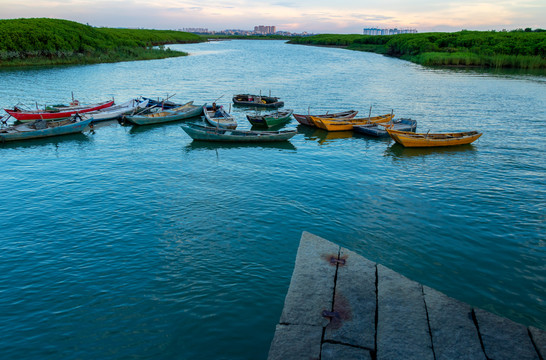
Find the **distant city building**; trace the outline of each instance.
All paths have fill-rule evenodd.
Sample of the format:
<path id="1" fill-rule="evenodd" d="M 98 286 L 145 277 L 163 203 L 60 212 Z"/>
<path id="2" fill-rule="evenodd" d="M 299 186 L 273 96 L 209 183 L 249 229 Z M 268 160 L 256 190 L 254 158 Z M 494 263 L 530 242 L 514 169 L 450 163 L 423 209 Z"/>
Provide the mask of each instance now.
<path id="1" fill-rule="evenodd" d="M 366 35 L 393 35 L 400 34 L 413 33 L 417 33 L 417 29 L 399 29 L 395 28 L 391 29 L 371 28 L 364 28 L 363 30 L 363 34 Z"/>
<path id="2" fill-rule="evenodd" d="M 207 28 L 183 28 L 181 31 L 192 33 L 207 33 L 209 32 Z"/>
<path id="3" fill-rule="evenodd" d="M 275 34 L 276 30 L 276 27 L 274 26 L 266 26 L 260 25 L 254 27 L 254 32 L 258 34 Z"/>
<path id="4" fill-rule="evenodd" d="M 265 35 L 272 35 L 295 36 L 306 36 L 313 35 L 306 32 L 298 33 L 293 33 L 285 31 L 276 31 L 276 26 L 255 26 L 253 30 L 232 29 L 228 29 L 220 31 L 216 31 L 205 28 L 186 28 L 178 29 L 178 31 L 182 31 L 187 32 L 200 34 L 215 35 L 235 35 L 242 36 Z"/>

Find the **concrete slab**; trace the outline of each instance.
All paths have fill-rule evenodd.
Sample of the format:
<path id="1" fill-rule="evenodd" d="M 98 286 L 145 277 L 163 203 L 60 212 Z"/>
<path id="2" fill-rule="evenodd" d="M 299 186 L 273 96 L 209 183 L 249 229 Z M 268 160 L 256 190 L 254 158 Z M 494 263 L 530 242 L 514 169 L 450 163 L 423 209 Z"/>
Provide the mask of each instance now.
<path id="1" fill-rule="evenodd" d="M 295 325 L 277 325 L 274 338 L 272 341 L 268 357 L 269 360 L 285 360 L 289 359 L 298 360 L 303 360 L 320 359 L 321 343 L 323 328 L 319 326 Z"/>
<path id="2" fill-rule="evenodd" d="M 487 360 L 481 345 L 478 332 L 472 316 L 472 308 L 468 305 L 447 296 L 427 286 L 423 286 L 425 300 L 435 357 L 436 360 Z"/>
<path id="3" fill-rule="evenodd" d="M 378 272 L 378 313 L 377 336 L 377 359 L 434 360 L 424 301 L 422 286 L 393 271 L 381 265 L 377 265 Z"/>
<path id="4" fill-rule="evenodd" d="M 537 350 L 542 359 L 546 359 L 546 331 L 533 327 L 529 327 L 529 331 L 531 335 L 533 343 L 534 343 Z"/>
<path id="5" fill-rule="evenodd" d="M 480 309 L 474 309 L 478 324 L 478 327 L 481 337 L 485 353 L 488 358 L 498 360 L 511 360 L 515 359 L 522 360 L 539 360 L 538 355 L 531 341 L 527 328 L 522 325 Z"/>
<path id="6" fill-rule="evenodd" d="M 473 309 L 469 306 L 435 290 L 417 283 L 381 265 L 373 263 L 359 255 L 312 234 L 303 232 L 290 287 L 286 296 L 285 305 L 270 348 L 269 359 L 355 359 L 454 360 L 463 359 L 478 360 L 490 359 L 546 360 L 546 335 L 545 331 L 515 323 L 480 309 Z M 323 316 L 323 310 L 333 311 L 330 315 L 332 321 Z M 336 261 L 344 258 L 345 264 Z"/>
<path id="7" fill-rule="evenodd" d="M 368 350 L 355 347 L 348 346 L 340 344 L 324 343 L 322 347 L 321 360 L 341 360 L 339 359 L 348 360 L 372 360 L 372 356 Z"/>
<path id="8" fill-rule="evenodd" d="M 340 259 L 344 260 L 345 264 L 338 264 L 334 303 L 334 311 L 339 314 L 339 318 L 333 318 L 331 322 L 326 328 L 324 339 L 353 345 L 365 348 L 373 351 L 375 347 L 375 324 L 376 302 L 376 264 L 349 250 L 342 248 L 340 254 Z"/>
<path id="9" fill-rule="evenodd" d="M 332 311 L 332 306 L 336 265 L 330 262 L 330 258 L 339 256 L 340 247 L 328 241 L 305 231 L 301 238 L 296 259 L 296 263 L 280 320 L 280 324 L 292 324 L 316 326 L 327 326 L 330 320 L 322 316 L 322 310 Z"/>

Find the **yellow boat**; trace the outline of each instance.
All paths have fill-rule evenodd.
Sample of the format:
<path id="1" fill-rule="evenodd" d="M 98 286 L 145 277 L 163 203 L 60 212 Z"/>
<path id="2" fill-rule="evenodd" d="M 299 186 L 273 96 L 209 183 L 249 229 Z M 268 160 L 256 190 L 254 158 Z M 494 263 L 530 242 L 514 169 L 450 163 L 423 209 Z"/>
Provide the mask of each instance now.
<path id="1" fill-rule="evenodd" d="M 354 125 L 363 125 L 373 123 L 385 123 L 390 121 L 394 117 L 393 113 L 379 116 L 362 118 L 346 119 L 326 118 L 322 118 L 311 116 L 311 121 L 318 127 L 328 131 L 352 131 Z"/>
<path id="2" fill-rule="evenodd" d="M 470 144 L 479 138 L 483 134 L 476 131 L 449 133 L 436 133 L 432 134 L 428 133 L 417 133 L 393 130 L 386 127 L 386 130 L 393 140 L 405 147 L 427 147 L 450 146 Z"/>

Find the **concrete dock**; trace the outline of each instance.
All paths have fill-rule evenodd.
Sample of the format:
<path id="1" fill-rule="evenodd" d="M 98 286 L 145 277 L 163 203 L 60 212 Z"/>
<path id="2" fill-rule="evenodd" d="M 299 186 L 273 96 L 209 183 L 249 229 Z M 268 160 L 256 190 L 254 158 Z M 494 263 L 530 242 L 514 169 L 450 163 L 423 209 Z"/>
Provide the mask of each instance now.
<path id="1" fill-rule="evenodd" d="M 282 313 L 269 352 L 268 360 L 305 359 L 367 359 L 442 360 L 446 359 L 521 360 L 527 359 L 546 360 L 546 331 L 522 325 L 483 310 L 468 305 L 409 279 L 385 267 L 313 234 L 303 232 L 301 239 L 294 270 Z"/>

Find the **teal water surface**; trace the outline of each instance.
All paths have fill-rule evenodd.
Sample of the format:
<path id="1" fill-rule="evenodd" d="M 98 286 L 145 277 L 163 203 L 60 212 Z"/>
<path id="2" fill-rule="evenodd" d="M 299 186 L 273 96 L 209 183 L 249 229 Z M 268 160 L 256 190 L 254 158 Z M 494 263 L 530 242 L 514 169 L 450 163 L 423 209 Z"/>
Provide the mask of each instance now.
<path id="1" fill-rule="evenodd" d="M 186 57 L 144 62 L 0 70 L 0 106 L 68 103 L 72 94 L 82 102 L 98 102 L 113 97 L 120 103 L 140 95 L 203 103 L 217 100 L 228 108 L 233 94 L 251 92 L 280 96 L 295 113 L 358 110 L 364 116 L 394 112 L 396 116 L 417 119 L 419 132 L 477 130 L 485 133 L 474 145 L 439 149 L 405 149 L 387 139 L 372 139 L 346 132 L 332 134 L 302 126 L 293 120 L 284 128 L 297 128 L 298 133 L 289 143 L 265 145 L 222 145 L 192 142 L 177 123 L 137 128 L 106 122 L 88 133 L 53 139 L 0 145 L 0 190 L 4 195 L 0 211 L 0 357 L 17 359 L 266 359 L 288 287 L 301 234 L 305 230 L 330 240 L 453 297 L 527 325 L 546 328 L 546 190 L 545 123 L 546 78 L 532 75 L 496 74 L 473 71 L 432 69 L 375 54 L 286 44 L 281 41 L 226 41 L 172 46 L 192 54 Z M 249 129 L 244 108 L 232 108 L 241 129 Z"/>

